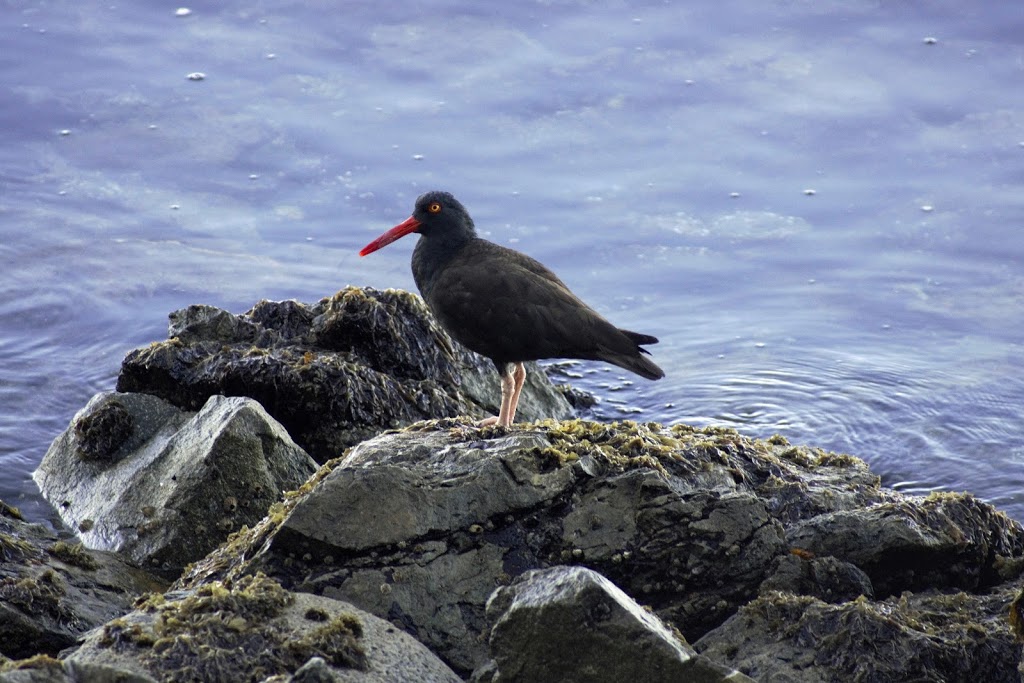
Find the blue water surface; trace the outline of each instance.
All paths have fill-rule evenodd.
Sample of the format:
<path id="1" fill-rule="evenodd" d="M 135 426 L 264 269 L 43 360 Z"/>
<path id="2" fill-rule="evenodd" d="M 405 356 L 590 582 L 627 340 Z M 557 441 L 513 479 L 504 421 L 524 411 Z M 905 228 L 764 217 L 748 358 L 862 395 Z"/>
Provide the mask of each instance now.
<path id="1" fill-rule="evenodd" d="M 450 189 L 468 206 L 484 236 L 537 257 L 617 325 L 660 337 L 652 352 L 668 376 L 655 384 L 602 364 L 560 364 L 560 372 L 600 397 L 592 417 L 729 425 L 750 436 L 784 435 L 792 441 L 863 456 L 888 484 L 909 491 L 968 490 L 1024 521 L 1024 379 L 1021 359 L 1024 319 L 1024 15 L 1016 3 L 743 2 L 491 3 L 448 1 L 393 3 L 221 2 L 177 8 L 152 0 L 127 3 L 6 1 L 0 5 L 0 237 L 0 496 L 36 519 L 49 518 L 30 476 L 52 440 L 95 392 L 112 389 L 125 352 L 166 336 L 166 313 L 197 302 L 243 312 L 260 299 L 316 300 L 348 284 L 414 289 L 408 263 L 413 237 L 360 260 L 357 249 L 408 214 L 424 189 Z"/>

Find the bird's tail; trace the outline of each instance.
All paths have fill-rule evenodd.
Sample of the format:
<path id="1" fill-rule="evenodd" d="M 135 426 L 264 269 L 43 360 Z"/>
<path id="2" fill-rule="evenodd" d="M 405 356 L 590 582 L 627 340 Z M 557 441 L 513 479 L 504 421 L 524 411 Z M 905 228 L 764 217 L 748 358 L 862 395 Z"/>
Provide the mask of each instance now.
<path id="1" fill-rule="evenodd" d="M 619 330 L 632 341 L 638 345 L 643 345 L 656 344 L 659 340 L 653 336 L 622 329 Z M 641 351 L 647 353 L 642 348 Z"/>
<path id="2" fill-rule="evenodd" d="M 659 379 L 665 376 L 664 371 L 647 357 L 650 353 L 640 345 L 658 343 L 658 339 L 652 336 L 625 330 L 619 330 L 636 345 L 636 354 L 612 353 L 603 354 L 601 359 L 635 373 L 645 378 L 653 380 Z"/>

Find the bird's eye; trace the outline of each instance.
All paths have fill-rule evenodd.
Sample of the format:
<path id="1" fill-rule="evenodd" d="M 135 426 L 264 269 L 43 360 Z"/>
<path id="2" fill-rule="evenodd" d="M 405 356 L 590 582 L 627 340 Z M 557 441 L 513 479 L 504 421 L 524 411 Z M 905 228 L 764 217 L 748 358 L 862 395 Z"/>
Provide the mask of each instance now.
<path id="1" fill-rule="evenodd" d="M 435 214 L 440 212 L 442 209 L 442 205 L 438 202 L 434 202 L 429 204 L 427 208 L 428 212 Z"/>

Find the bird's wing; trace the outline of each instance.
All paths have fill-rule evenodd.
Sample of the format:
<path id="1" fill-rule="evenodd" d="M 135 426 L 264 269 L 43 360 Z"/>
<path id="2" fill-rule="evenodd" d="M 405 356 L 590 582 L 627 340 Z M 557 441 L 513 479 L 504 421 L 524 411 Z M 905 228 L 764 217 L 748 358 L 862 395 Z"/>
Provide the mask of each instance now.
<path id="1" fill-rule="evenodd" d="M 453 259 L 437 277 L 430 291 L 423 294 L 431 308 L 453 337 L 474 351 L 500 362 L 549 358 L 601 358 L 609 354 L 637 354 L 636 344 L 572 293 L 551 271 L 530 257 L 479 239 L 468 245 L 458 259 Z"/>

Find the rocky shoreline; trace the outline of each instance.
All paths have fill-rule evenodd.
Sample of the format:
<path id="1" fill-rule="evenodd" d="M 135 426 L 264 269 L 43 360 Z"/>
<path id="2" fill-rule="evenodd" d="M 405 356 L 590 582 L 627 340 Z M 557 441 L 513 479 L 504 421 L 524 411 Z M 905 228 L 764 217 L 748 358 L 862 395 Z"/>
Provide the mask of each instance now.
<path id="1" fill-rule="evenodd" d="M 861 459 L 773 439 L 756 441 L 729 429 L 627 422 L 607 424 L 571 419 L 576 393 L 555 387 L 534 368 L 514 428 L 475 428 L 474 419 L 494 410 L 499 396 L 496 378 L 487 364 L 452 343 L 413 294 L 350 287 L 314 305 L 263 301 L 242 316 L 200 305 L 172 313 L 169 339 L 131 352 L 123 364 L 116 391 L 97 394 L 55 441 L 34 477 L 69 529 L 58 536 L 0 504 L 0 682 L 11 681 L 594 681 L 1021 681 L 1018 598 L 1024 588 L 1024 527 L 969 494 L 904 495 L 884 487 Z"/>

